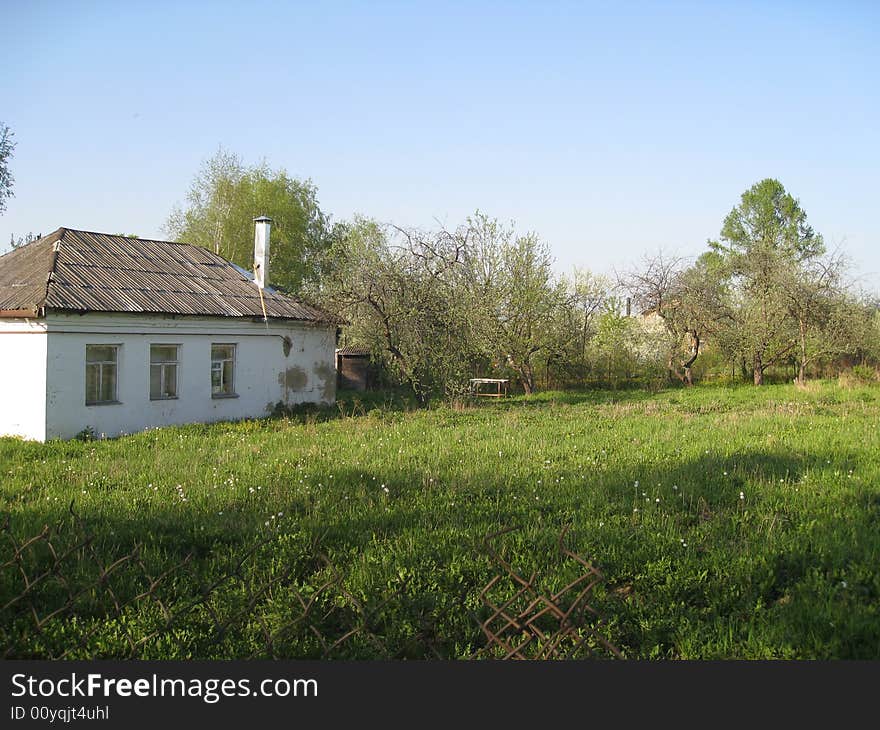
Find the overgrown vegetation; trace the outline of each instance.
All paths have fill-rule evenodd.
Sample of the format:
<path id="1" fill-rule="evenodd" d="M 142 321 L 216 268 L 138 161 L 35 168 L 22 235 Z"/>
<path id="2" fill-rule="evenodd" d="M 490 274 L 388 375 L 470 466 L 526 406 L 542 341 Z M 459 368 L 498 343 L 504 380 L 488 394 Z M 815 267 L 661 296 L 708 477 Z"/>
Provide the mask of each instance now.
<path id="1" fill-rule="evenodd" d="M 431 656 L 428 645 L 451 657 L 469 656 L 482 639 L 462 597 L 486 584 L 492 569 L 480 545 L 486 534 L 510 525 L 522 528 L 504 538 L 504 555 L 523 575 L 537 570 L 551 589 L 571 579 L 554 548 L 561 526 L 572 524 L 567 542 L 594 561 L 606 576 L 590 603 L 609 621 L 604 634 L 629 658 L 879 658 L 880 647 L 880 387 L 849 382 L 665 390 L 654 395 L 642 390 L 545 393 L 459 408 L 414 409 L 380 395 L 342 398 L 336 411 L 306 411 L 266 420 L 169 428 L 108 441 L 33 443 L 0 439 L 1 506 L 14 534 L 24 538 L 65 517 L 70 503 L 94 533 L 93 549 L 112 557 L 142 543 L 141 559 L 154 576 L 192 554 L 186 579 L 174 584 L 179 597 L 194 595 L 263 536 L 274 536 L 271 547 L 246 566 L 243 581 L 262 586 L 283 570 L 292 570 L 301 586 L 317 583 L 324 568 L 312 558 L 319 544 L 351 594 L 367 603 L 378 596 L 395 595 L 383 610 L 382 639 L 397 656 Z M 219 646 L 205 642 L 205 623 L 192 615 L 156 652 L 162 658 L 250 654 L 259 627 L 243 624 Z M 97 591 L 73 624 L 59 620 L 50 634 L 59 643 L 84 626 L 97 629 L 105 657 L 121 651 L 120 626 L 105 594 Z M 289 595 L 277 590 L 263 596 L 260 610 L 281 624 L 290 617 Z M 7 570 L 0 578 L 0 606 L 20 593 L 20 574 Z M 292 656 L 314 656 L 314 642 L 293 632 L 285 645 Z M 235 611 L 243 596 L 231 590 L 218 595 L 215 611 Z M 152 624 L 156 616 L 133 614 L 123 620 L 131 631 Z M 369 656 L 369 648 L 352 643 L 349 656 Z M 4 621 L 3 632 L 27 630 Z M 143 588 L 117 584 L 119 592 Z"/>
<path id="2" fill-rule="evenodd" d="M 563 277 L 554 271 L 550 246 L 534 232 L 522 232 L 479 211 L 457 226 L 426 229 L 359 217 L 335 223 L 319 207 L 315 185 L 263 164 L 249 166 L 222 149 L 205 163 L 193 180 L 184 205 L 173 210 L 165 229 L 172 238 L 207 247 L 249 270 L 252 266 L 252 217 L 269 214 L 273 221 L 269 284 L 342 315 L 350 323 L 343 328 L 341 344 L 367 346 L 389 385 L 405 385 L 422 405 L 439 398 L 453 404 L 467 393 L 469 377 L 508 377 L 517 391 L 530 395 L 540 389 L 600 384 L 616 388 L 636 383 L 655 389 L 676 381 L 689 385 L 706 378 L 740 381 L 807 380 L 858 365 L 876 369 L 880 363 L 880 308 L 876 299 L 853 288 L 842 251 L 827 252 L 822 235 L 813 230 L 799 201 L 775 179 L 763 179 L 744 192 L 721 224 L 719 237 L 694 261 L 658 254 L 646 257 L 640 267 L 611 279 L 580 268 Z"/>
<path id="3" fill-rule="evenodd" d="M 613 387 L 638 382 L 656 387 L 675 379 L 689 386 L 705 375 L 763 382 L 768 378 L 796 379 L 801 385 L 824 368 L 875 367 L 880 359 L 880 314 L 876 302 L 847 285 L 845 260 L 838 251 L 827 255 L 823 238 L 808 225 L 805 211 L 777 180 L 767 179 L 752 186 L 724 220 L 720 237 L 694 262 L 656 255 L 615 282 L 578 270 L 571 278 L 554 275 L 549 247 L 534 234 L 520 234 L 479 212 L 456 228 L 427 231 L 386 226 L 362 218 L 338 227 L 320 288 L 313 294 L 350 319 L 345 339 L 366 346 L 423 402 L 440 395 L 455 401 L 472 375 L 508 377 L 527 395 L 545 387 L 600 381 Z"/>

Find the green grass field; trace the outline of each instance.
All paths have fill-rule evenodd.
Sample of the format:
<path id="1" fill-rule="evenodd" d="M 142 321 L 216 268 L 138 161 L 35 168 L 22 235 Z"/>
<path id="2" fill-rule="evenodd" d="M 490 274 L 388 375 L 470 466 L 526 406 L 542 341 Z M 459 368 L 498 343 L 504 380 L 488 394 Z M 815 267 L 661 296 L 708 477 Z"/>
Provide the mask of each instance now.
<path id="1" fill-rule="evenodd" d="M 548 590 L 558 589 L 578 572 L 554 550 L 561 528 L 570 523 L 569 545 L 605 574 L 589 602 L 606 620 L 601 632 L 628 658 L 880 658 L 880 386 L 845 388 L 828 381 L 802 390 L 789 385 L 684 390 L 546 393 L 457 409 L 408 410 L 375 403 L 366 409 L 348 395 L 334 412 L 268 420 L 163 429 L 109 441 L 38 444 L 0 439 L 1 505 L 10 520 L 0 563 L 11 559 L 10 535 L 23 540 L 47 525 L 70 523 L 69 504 L 95 537 L 89 548 L 110 561 L 141 543 L 141 563 L 151 576 L 191 555 L 185 571 L 165 578 L 162 585 L 177 602 L 194 595 L 259 540 L 266 539 L 241 569 L 241 580 L 215 596 L 214 613 L 252 616 L 218 637 L 206 611 L 190 611 L 139 649 L 144 658 L 261 656 L 266 625 L 279 628 L 271 653 L 292 657 L 322 656 L 313 632 L 289 624 L 294 593 L 308 595 L 333 570 L 346 595 L 370 608 L 371 628 L 390 657 L 467 657 L 481 645 L 479 590 L 496 572 L 482 545 L 485 534 L 507 527 L 520 528 L 497 540 L 505 557 L 521 573 L 536 571 Z M 145 634 L 162 623 L 161 610 L 147 600 L 114 612 L 103 584 L 76 597 L 72 610 L 33 633 L 33 616 L 18 602 L 2 611 L 2 640 L 19 656 L 53 656 L 85 630 L 93 637 L 77 656 L 124 656 L 126 636 Z M 327 604 L 313 614 L 325 637 L 344 634 L 339 590 L 320 595 Z M 71 587 L 49 581 L 33 602 L 38 615 L 47 615 Z M 0 573 L 0 606 L 21 593 L 23 583 L 13 565 Z M 379 655 L 375 644 L 355 636 L 332 656 L 363 658 Z M 142 574 L 132 571 L 112 579 L 116 597 L 142 591 Z M 85 586 L 96 570 L 82 549 L 66 562 Z M 272 585 L 254 601 L 246 586 Z M 37 570 L 42 556 L 29 554 L 26 570 Z M 326 554 L 332 569 L 315 558 Z"/>

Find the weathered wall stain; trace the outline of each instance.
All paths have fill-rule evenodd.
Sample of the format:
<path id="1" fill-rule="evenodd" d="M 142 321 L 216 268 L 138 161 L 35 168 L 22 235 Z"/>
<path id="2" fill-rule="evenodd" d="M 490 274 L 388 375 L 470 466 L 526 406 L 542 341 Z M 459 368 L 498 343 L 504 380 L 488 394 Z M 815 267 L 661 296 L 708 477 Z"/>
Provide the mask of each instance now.
<path id="1" fill-rule="evenodd" d="M 292 366 L 279 373 L 278 378 L 279 384 L 283 386 L 286 392 L 291 391 L 304 390 L 308 382 L 308 376 L 306 371 L 302 367 L 296 366 Z"/>
<path id="2" fill-rule="evenodd" d="M 331 401 L 335 400 L 336 394 L 336 382 L 337 378 L 335 368 L 325 362 L 316 362 L 313 367 L 315 374 L 319 380 L 320 386 L 321 398 L 326 401 Z"/>

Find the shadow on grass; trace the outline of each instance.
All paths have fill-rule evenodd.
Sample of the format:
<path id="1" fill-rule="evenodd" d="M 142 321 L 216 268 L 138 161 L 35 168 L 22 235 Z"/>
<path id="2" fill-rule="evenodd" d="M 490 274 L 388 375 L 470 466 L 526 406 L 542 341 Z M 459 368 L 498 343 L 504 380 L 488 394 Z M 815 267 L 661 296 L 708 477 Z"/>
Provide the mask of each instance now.
<path id="1" fill-rule="evenodd" d="M 570 489 L 504 484 L 490 463 L 481 466 L 466 485 L 428 483 L 426 474 L 410 470 L 335 469 L 333 491 L 294 492 L 270 509 L 284 519 L 266 519 L 270 505 L 250 502 L 219 515 L 212 505 L 141 512 L 122 519 L 98 510 L 79 514 L 95 535 L 95 548 L 106 552 L 106 562 L 142 543 L 144 560 L 153 572 L 192 554 L 192 581 L 209 583 L 218 567 L 228 565 L 259 540 L 270 538 L 273 544 L 248 570 L 256 583 L 268 581 L 280 565 L 293 566 L 306 585 L 319 569 L 312 552 L 317 544 L 344 576 L 349 589 L 369 600 L 383 600 L 385 592 L 401 589 L 404 596 L 395 610 L 420 612 L 409 617 L 413 623 L 430 613 L 453 656 L 455 644 L 469 645 L 479 637 L 465 615 L 451 615 L 463 590 L 478 591 L 493 575 L 481 546 L 483 536 L 505 526 L 523 528 L 508 540 L 507 555 L 519 570 L 547 572 L 550 585 L 563 585 L 570 576 L 560 571 L 553 548 L 562 525 L 573 523 L 573 549 L 595 560 L 606 576 L 596 608 L 611 621 L 609 639 L 631 657 L 750 658 L 880 658 L 880 603 L 876 563 L 880 548 L 880 499 L 867 487 L 824 493 L 801 482 L 806 472 L 824 468 L 821 458 L 765 449 L 718 457 L 711 454 L 634 471 L 634 466 L 590 475 L 562 471 Z M 32 503 L 15 511 L 19 537 L 40 524 L 44 514 Z M 858 453 L 836 455 L 836 462 L 858 463 Z M 662 485 L 662 501 L 655 502 L 654 485 Z M 411 641 L 395 634 L 388 641 Z"/>

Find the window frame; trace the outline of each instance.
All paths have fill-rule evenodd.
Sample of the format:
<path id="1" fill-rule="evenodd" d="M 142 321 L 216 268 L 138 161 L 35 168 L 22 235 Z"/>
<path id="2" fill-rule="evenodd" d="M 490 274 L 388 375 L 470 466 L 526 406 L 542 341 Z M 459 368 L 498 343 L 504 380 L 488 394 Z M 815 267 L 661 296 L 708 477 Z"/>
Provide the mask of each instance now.
<path id="1" fill-rule="evenodd" d="M 211 384 L 211 396 L 213 399 L 234 398 L 239 397 L 235 390 L 237 357 L 237 343 L 223 342 L 211 343 L 211 366 L 210 370 Z M 215 363 L 220 363 L 219 369 L 221 382 L 221 387 L 225 384 L 223 363 L 231 362 L 231 377 L 228 390 L 223 392 L 214 392 L 214 377 Z M 214 347 L 232 347 L 232 357 L 215 359 L 214 352 Z"/>
<path id="2" fill-rule="evenodd" d="M 121 404 L 118 396 L 119 390 L 119 367 L 121 344 L 117 343 L 86 343 L 85 348 L 85 388 L 84 399 L 86 407 Z M 97 390 L 96 395 L 100 397 L 103 390 L 103 385 L 105 377 L 105 369 L 113 368 L 113 391 L 111 399 L 101 400 L 89 400 L 89 371 L 91 367 L 97 367 Z M 114 353 L 114 360 L 89 360 L 89 351 L 93 348 L 111 348 Z"/>
<path id="3" fill-rule="evenodd" d="M 149 399 L 152 401 L 175 400 L 179 399 L 180 347 L 182 346 L 178 343 L 164 343 L 158 342 L 149 344 Z M 166 377 L 166 367 L 170 366 L 174 366 L 174 395 L 153 395 L 153 387 L 152 370 L 155 365 L 160 368 L 160 376 L 159 387 L 160 393 L 165 390 L 164 386 Z M 175 348 L 175 359 L 172 361 L 165 361 L 153 362 L 153 348 Z"/>

